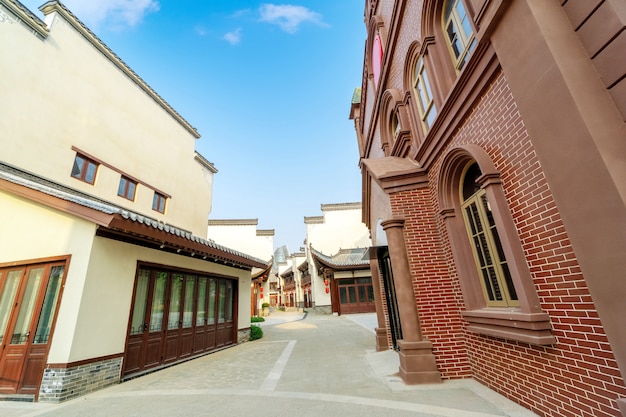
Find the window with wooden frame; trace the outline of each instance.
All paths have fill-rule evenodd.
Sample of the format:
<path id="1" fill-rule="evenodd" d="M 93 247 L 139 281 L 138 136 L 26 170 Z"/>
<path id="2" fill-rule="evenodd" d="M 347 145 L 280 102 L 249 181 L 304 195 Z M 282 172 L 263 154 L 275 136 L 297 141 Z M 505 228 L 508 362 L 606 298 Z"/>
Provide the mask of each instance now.
<path id="1" fill-rule="evenodd" d="M 125 198 L 129 200 L 134 201 L 137 184 L 138 183 L 134 181 L 125 176 L 121 176 L 118 188 L 118 196 Z"/>
<path id="2" fill-rule="evenodd" d="M 398 136 L 400 132 L 401 128 L 399 117 L 397 112 L 393 112 L 391 117 L 391 121 L 390 125 L 391 129 L 391 137 L 395 140 Z"/>
<path id="3" fill-rule="evenodd" d="M 164 213 L 165 211 L 166 201 L 167 197 L 160 193 L 155 191 L 153 199 L 152 209 L 160 213 Z"/>
<path id="4" fill-rule="evenodd" d="M 72 167 L 71 176 L 82 181 L 94 185 L 97 171 L 99 164 L 92 160 L 87 157 L 77 153 Z"/>
<path id="5" fill-rule="evenodd" d="M 463 68 L 476 44 L 471 24 L 462 0 L 447 0 L 444 4 L 442 19 L 443 30 L 457 71 L 459 71 Z"/>
<path id="6" fill-rule="evenodd" d="M 460 189 L 462 193 L 462 201 L 461 206 L 466 227 L 476 264 L 481 285 L 487 306 L 494 307 L 506 307 L 519 306 L 519 301 L 504 253 L 485 190 L 480 188 L 476 180 L 482 175 L 477 163 L 472 161 L 466 168 Z"/>
<path id="7" fill-rule="evenodd" d="M 420 56 L 416 62 L 413 79 L 413 87 L 417 103 L 418 111 L 424 131 L 426 134 L 437 116 L 437 110 L 433 99 L 433 95 L 425 67 L 423 57 Z"/>

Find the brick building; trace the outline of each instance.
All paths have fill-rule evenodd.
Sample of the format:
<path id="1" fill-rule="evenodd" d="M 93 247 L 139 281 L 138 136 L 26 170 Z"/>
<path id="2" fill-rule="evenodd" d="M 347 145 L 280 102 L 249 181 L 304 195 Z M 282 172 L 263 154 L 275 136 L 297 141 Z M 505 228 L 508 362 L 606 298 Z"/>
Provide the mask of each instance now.
<path id="1" fill-rule="evenodd" d="M 370 251 L 378 309 L 377 349 L 397 348 L 400 356 L 400 376 L 410 384 L 458 378 L 473 378 L 544 416 L 626 416 L 626 327 L 621 319 L 626 316 L 626 255 L 626 129 L 624 125 L 626 114 L 626 6 L 619 0 L 366 0 L 364 18 L 367 30 L 362 86 L 354 92 L 350 116 L 354 121 L 363 176 L 363 219 L 371 233 L 373 247 Z"/>

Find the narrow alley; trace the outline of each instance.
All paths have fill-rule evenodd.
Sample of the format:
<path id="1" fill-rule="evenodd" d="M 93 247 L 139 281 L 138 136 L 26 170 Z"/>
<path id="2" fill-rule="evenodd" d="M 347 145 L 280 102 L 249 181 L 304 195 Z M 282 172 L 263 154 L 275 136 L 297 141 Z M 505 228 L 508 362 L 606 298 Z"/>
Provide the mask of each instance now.
<path id="1" fill-rule="evenodd" d="M 275 312 L 261 324 L 264 332 L 263 338 L 227 349 L 134 379 L 61 404 L 0 402 L 0 415 L 7 417 L 60 416 L 66 417 L 83 416 L 234 416 L 340 416 L 344 417 L 409 416 L 490 417 L 497 416 L 528 417 L 536 415 L 472 380 L 448 381 L 440 385 L 406 386 L 396 374 L 398 367 L 397 355 L 394 351 L 376 352 L 373 330 L 376 314 L 362 314 L 338 316 Z"/>

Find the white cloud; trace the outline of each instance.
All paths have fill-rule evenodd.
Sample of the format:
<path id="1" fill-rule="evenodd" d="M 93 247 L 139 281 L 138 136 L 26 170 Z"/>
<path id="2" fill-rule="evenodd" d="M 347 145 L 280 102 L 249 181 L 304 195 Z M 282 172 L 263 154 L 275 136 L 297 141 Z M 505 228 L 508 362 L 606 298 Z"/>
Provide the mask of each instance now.
<path id="1" fill-rule="evenodd" d="M 105 22 L 114 26 L 134 26 L 140 22 L 144 16 L 150 13 L 158 11 L 160 7 L 158 1 L 154 0 L 64 0 L 63 3 L 82 21 L 90 27 L 94 27 Z"/>
<path id="2" fill-rule="evenodd" d="M 303 22 L 310 22 L 322 26 L 328 26 L 323 21 L 322 15 L 307 8 L 302 6 L 286 5 L 262 4 L 259 9 L 260 15 L 260 21 L 278 25 L 284 31 L 290 33 L 295 33 Z"/>
<path id="3" fill-rule="evenodd" d="M 231 32 L 226 33 L 223 37 L 223 39 L 230 43 L 231 45 L 235 45 L 240 43 L 241 41 L 242 34 L 242 30 L 241 28 L 237 28 L 237 29 Z"/>

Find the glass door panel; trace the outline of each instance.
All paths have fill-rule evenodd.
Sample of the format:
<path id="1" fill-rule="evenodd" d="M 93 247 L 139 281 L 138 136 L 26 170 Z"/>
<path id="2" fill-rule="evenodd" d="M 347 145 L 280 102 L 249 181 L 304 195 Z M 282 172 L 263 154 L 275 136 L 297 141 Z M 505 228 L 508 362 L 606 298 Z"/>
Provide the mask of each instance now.
<path id="1" fill-rule="evenodd" d="M 219 292 L 218 315 L 218 323 L 223 323 L 225 322 L 226 298 L 226 287 L 223 282 L 221 282 L 219 288 Z"/>
<path id="2" fill-rule="evenodd" d="M 181 301 L 183 282 L 183 278 L 182 274 L 173 274 L 171 286 L 170 299 L 168 319 L 168 330 L 175 329 L 179 327 L 180 323 L 181 305 Z"/>
<path id="3" fill-rule="evenodd" d="M 208 304 L 209 304 L 208 309 L 208 324 L 212 325 L 215 324 L 215 320 L 216 292 L 216 282 L 214 279 L 210 279 L 209 285 Z"/>
<path id="4" fill-rule="evenodd" d="M 64 266 L 53 266 L 50 271 L 50 274 L 43 303 L 34 337 L 33 343 L 38 344 L 47 343 L 49 338 L 53 319 L 56 311 L 58 297 L 60 293 L 61 285 L 63 278 Z"/>
<path id="5" fill-rule="evenodd" d="M 145 322 L 146 308 L 148 299 L 148 295 L 150 276 L 150 271 L 146 270 L 139 270 L 138 274 L 136 292 L 133 307 L 133 313 L 131 321 L 130 336 L 143 333 L 146 329 Z"/>
<path id="6" fill-rule="evenodd" d="M 185 283 L 185 294 L 184 303 L 183 320 L 182 324 L 183 328 L 187 328 L 192 327 L 193 323 L 194 305 L 195 277 L 191 276 L 187 276 Z"/>
<path id="7" fill-rule="evenodd" d="M 15 345 L 22 345 L 26 343 L 30 334 L 29 331 L 33 316 L 33 312 L 39 291 L 40 285 L 43 275 L 44 268 L 36 268 L 30 270 L 18 315 L 11 339 L 10 344 Z"/>
<path id="8" fill-rule="evenodd" d="M 198 283 L 198 299 L 197 303 L 198 305 L 196 319 L 196 326 L 201 326 L 205 324 L 206 316 L 206 301 L 207 281 L 207 277 L 200 277 Z"/>
<path id="9" fill-rule="evenodd" d="M 151 308 L 150 323 L 150 332 L 162 331 L 165 299 L 166 288 L 167 284 L 167 273 L 163 272 L 158 272 L 156 277 Z"/>
<path id="10" fill-rule="evenodd" d="M 1 289 L 0 298 L 0 343 L 2 343 L 9 320 L 11 311 L 15 301 L 15 297 L 18 289 L 20 280 L 23 270 L 18 270 L 16 271 L 12 271 L 8 273 L 4 285 Z"/>

